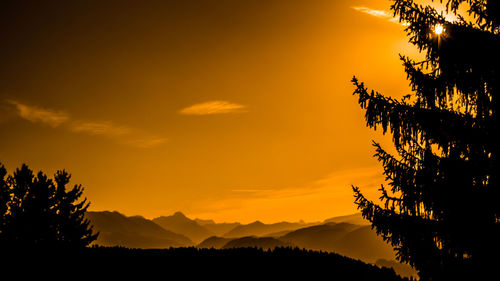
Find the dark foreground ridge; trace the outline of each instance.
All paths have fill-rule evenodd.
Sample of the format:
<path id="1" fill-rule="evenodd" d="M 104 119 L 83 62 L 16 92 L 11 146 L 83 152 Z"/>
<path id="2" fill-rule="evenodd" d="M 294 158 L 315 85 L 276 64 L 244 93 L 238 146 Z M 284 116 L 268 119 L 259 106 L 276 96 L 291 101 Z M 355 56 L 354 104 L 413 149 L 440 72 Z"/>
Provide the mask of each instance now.
<path id="1" fill-rule="evenodd" d="M 406 280 L 396 275 L 392 269 L 382 268 L 336 254 L 331 253 L 287 248 L 276 248 L 272 250 L 264 250 L 253 248 L 223 249 L 172 248 L 168 249 L 131 249 L 119 247 L 94 247 L 68 252 L 53 252 L 41 251 L 28 255 L 23 259 L 15 259 L 15 266 L 20 265 L 19 261 L 32 264 L 39 265 L 38 270 L 41 274 L 47 273 L 54 277 L 72 275 L 110 277 L 114 278 L 137 276 L 143 280 L 158 279 L 197 280 L 309 280 L 389 281 L 393 280 L 397 281 Z"/>

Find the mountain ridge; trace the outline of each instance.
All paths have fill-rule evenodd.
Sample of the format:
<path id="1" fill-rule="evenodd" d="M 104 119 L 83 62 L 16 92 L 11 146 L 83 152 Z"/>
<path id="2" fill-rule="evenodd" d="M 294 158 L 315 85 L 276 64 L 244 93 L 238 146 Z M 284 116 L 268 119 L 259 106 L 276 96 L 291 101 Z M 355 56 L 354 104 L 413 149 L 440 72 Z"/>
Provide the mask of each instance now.
<path id="1" fill-rule="evenodd" d="M 94 243 L 104 246 L 122 246 L 134 248 L 163 248 L 189 246 L 194 243 L 187 237 L 164 229 L 153 222 L 141 216 L 134 216 L 128 217 L 116 211 L 112 212 L 109 211 L 93 212 L 88 211 L 85 216 L 94 227 L 94 231 L 99 232 L 98 238 Z"/>
<path id="2" fill-rule="evenodd" d="M 330 218 L 321 223 L 300 223 L 281 222 L 270 224 L 266 224 L 258 220 L 249 224 L 231 223 L 216 223 L 212 220 L 191 219 L 180 212 L 176 212 L 170 216 L 164 216 L 149 220 L 141 216 L 132 216 L 128 217 L 118 212 L 103 211 L 99 212 L 93 211 L 86 214 L 95 230 L 101 232 L 95 244 L 105 246 L 122 246 L 130 248 L 142 248 L 146 249 L 194 246 L 199 249 L 215 249 L 250 248 L 272 249 L 279 247 L 295 247 L 310 250 L 332 252 L 371 263 L 383 260 L 393 268 L 402 274 L 408 273 L 408 266 L 395 262 L 393 249 L 366 224 L 361 225 L 349 223 L 362 220 L 361 214 Z M 407 268 L 401 272 L 401 268 Z M 344 219 L 349 222 L 342 222 Z"/>
<path id="3" fill-rule="evenodd" d="M 170 216 L 161 216 L 153 219 L 152 221 L 161 227 L 172 232 L 181 234 L 189 238 L 196 243 L 198 243 L 209 237 L 215 234 L 199 224 L 194 220 L 188 218 L 181 212 L 176 212 Z"/>

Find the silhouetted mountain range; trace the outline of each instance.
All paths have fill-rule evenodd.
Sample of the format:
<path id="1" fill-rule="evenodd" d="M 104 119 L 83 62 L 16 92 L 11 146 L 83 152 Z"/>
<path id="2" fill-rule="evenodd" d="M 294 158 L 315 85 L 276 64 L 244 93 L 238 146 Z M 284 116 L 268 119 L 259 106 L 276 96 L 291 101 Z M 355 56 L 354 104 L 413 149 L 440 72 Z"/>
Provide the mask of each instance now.
<path id="1" fill-rule="evenodd" d="M 333 251 L 337 248 L 338 242 L 341 239 L 351 231 L 361 226 L 345 223 L 328 223 L 326 224 L 318 225 L 299 229 L 280 237 L 281 240 L 292 243 L 301 248 L 316 250 Z"/>
<path id="2" fill-rule="evenodd" d="M 181 234 L 189 238 L 196 243 L 198 243 L 207 238 L 216 234 L 212 232 L 207 229 L 207 228 L 202 226 L 197 222 L 188 218 L 181 212 L 177 212 L 170 216 L 163 216 L 153 219 L 152 221 L 160 226 L 165 229 L 173 232 Z"/>
<path id="3" fill-rule="evenodd" d="M 412 271 L 406 265 L 402 265 L 396 262 L 393 249 L 377 235 L 363 219 L 360 214 L 331 218 L 319 223 L 297 223 L 283 222 L 271 224 L 267 224 L 257 221 L 249 224 L 231 223 L 217 223 L 211 220 L 191 219 L 179 212 L 169 216 L 164 216 L 149 220 L 139 216 L 127 217 L 117 212 L 88 212 L 87 216 L 93 225 L 95 230 L 101 232 L 95 244 L 106 246 L 123 246 L 133 248 L 162 248 L 192 246 L 196 245 L 200 248 L 226 249 L 251 247 L 265 249 L 273 249 L 277 247 L 296 247 L 311 250 L 316 250 L 332 252 L 371 263 L 383 261 L 402 274 Z"/>
<path id="4" fill-rule="evenodd" d="M 378 259 L 393 259 L 395 258 L 393 249 L 378 236 L 370 226 L 361 226 L 348 223 L 326 223 L 326 224 L 303 228 L 287 234 L 279 239 L 283 241 L 292 243 L 301 248 L 317 250 L 332 251 L 340 254 L 369 262 L 374 262 Z"/>
<path id="5" fill-rule="evenodd" d="M 129 247 L 139 247 L 143 248 L 162 247 L 190 246 L 198 244 L 198 247 L 205 247 L 222 248 L 229 242 L 239 238 L 260 237 L 275 238 L 283 243 L 276 244 L 294 245 L 306 249 L 329 251 L 344 251 L 348 253 L 356 253 L 355 257 L 372 259 L 381 258 L 388 258 L 386 244 L 367 227 L 351 223 L 354 222 L 364 223 L 360 214 L 331 218 L 322 223 L 307 223 L 301 222 L 295 223 L 283 222 L 267 224 L 257 221 L 249 224 L 231 223 L 217 223 L 212 220 L 190 219 L 181 212 L 177 212 L 170 216 L 163 216 L 150 220 L 137 216 L 127 217 L 117 212 L 106 212 L 88 212 L 87 216 L 91 221 L 95 229 L 100 232 L 99 240 L 95 243 L 102 245 L 117 245 Z M 354 250 L 354 245 L 362 245 L 366 249 L 376 254 L 365 254 L 362 250 Z M 253 241 L 255 247 L 259 247 L 259 239 Z M 377 250 L 381 250 L 382 255 L 377 256 Z M 339 246 L 341 242 L 345 246 Z M 344 220 L 350 223 L 342 222 Z"/>
<path id="6" fill-rule="evenodd" d="M 199 244 L 198 243 L 197 248 L 214 249 L 221 249 L 229 242 L 234 239 L 228 238 L 223 238 L 221 237 L 213 236 L 206 239 Z"/>
<path id="7" fill-rule="evenodd" d="M 293 231 L 294 230 L 283 230 L 285 231 L 281 231 L 267 234 L 266 236 L 269 237 L 278 238 L 283 236 Z"/>
<path id="8" fill-rule="evenodd" d="M 343 255 L 373 263 L 379 259 L 385 259 L 390 260 L 395 258 L 393 249 L 386 243 L 372 230 L 370 226 L 363 226 L 346 223 L 327 223 L 324 224 L 301 228 L 278 237 L 255 237 L 255 236 L 235 238 L 232 239 L 216 237 L 211 237 L 199 244 L 197 247 L 222 249 L 236 247 L 254 247 L 266 249 L 275 247 L 288 246 L 295 246 L 301 248 L 313 250 L 335 252 Z"/>
<path id="9" fill-rule="evenodd" d="M 355 257 L 355 258 L 369 262 L 374 262 L 380 258 L 391 260 L 395 259 L 395 252 L 390 245 L 385 242 L 381 237 L 376 234 L 375 230 L 371 229 L 371 226 L 363 226 L 352 231 L 339 240 L 337 249 L 335 251 L 343 255 Z"/>
<path id="10" fill-rule="evenodd" d="M 341 216 L 330 218 L 325 220 L 324 223 L 348 223 L 356 225 L 370 225 L 369 221 L 365 220 L 362 216 L 361 213 L 357 213 L 351 215 Z"/>
<path id="11" fill-rule="evenodd" d="M 273 249 L 277 247 L 293 247 L 293 244 L 284 242 L 280 240 L 270 237 L 255 237 L 245 237 L 233 239 L 226 243 L 221 249 L 242 248 L 259 248 L 265 250 Z"/>
<path id="12" fill-rule="evenodd" d="M 270 234 L 283 231 L 292 231 L 310 225 L 310 224 L 301 223 L 297 223 L 283 222 L 271 224 L 265 224 L 259 221 L 257 221 L 249 224 L 237 226 L 230 231 L 224 234 L 223 237 L 231 238 L 251 236 L 267 236 Z"/>
<path id="13" fill-rule="evenodd" d="M 102 212 L 87 212 L 86 216 L 94 227 L 94 230 L 99 232 L 98 238 L 95 244 L 106 246 L 123 246 L 133 248 L 163 248 L 187 246 L 193 245 L 193 242 L 187 237 L 164 229 L 151 221 L 139 216 L 127 217 L 117 212 L 111 212 L 106 211 Z"/>
<path id="14" fill-rule="evenodd" d="M 200 225 L 204 227 L 215 235 L 218 236 L 222 236 L 236 227 L 240 225 L 240 223 L 216 223 L 212 220 L 207 220 L 195 219 L 196 222 Z"/>

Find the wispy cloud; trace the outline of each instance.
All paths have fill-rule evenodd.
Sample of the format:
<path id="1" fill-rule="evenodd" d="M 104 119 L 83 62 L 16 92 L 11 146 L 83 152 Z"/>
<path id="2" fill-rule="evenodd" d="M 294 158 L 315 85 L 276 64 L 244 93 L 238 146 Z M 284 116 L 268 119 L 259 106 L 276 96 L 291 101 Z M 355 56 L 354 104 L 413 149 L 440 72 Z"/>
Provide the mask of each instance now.
<path id="1" fill-rule="evenodd" d="M 136 147 L 143 148 L 150 148 L 159 146 L 164 144 L 169 140 L 166 138 L 152 136 L 148 136 L 150 137 L 146 137 L 135 139 L 131 139 L 126 142 L 128 144 Z"/>
<path id="2" fill-rule="evenodd" d="M 125 135 L 130 134 L 132 130 L 128 127 L 116 125 L 111 122 L 84 122 L 78 121 L 72 123 L 71 127 L 72 131 L 86 133 L 92 135 L 102 135 L 110 137 L 117 137 Z"/>
<path id="3" fill-rule="evenodd" d="M 33 106 L 26 105 L 13 100 L 7 100 L 7 102 L 15 106 L 20 117 L 32 122 L 37 123 L 43 123 L 48 125 L 52 127 L 57 127 L 69 120 L 69 115 L 61 111 L 56 111 Z"/>
<path id="4" fill-rule="evenodd" d="M 247 107 L 240 104 L 233 103 L 226 101 L 210 101 L 207 102 L 196 104 L 185 108 L 179 111 L 180 114 L 189 115 L 206 115 L 219 114 L 236 113 L 241 112 Z"/>
<path id="5" fill-rule="evenodd" d="M 70 130 L 74 132 L 83 133 L 91 135 L 98 135 L 113 139 L 117 142 L 140 148 L 150 148 L 159 146 L 166 143 L 167 139 L 165 138 L 152 135 L 142 132 L 140 130 L 126 126 L 115 124 L 109 121 L 99 122 L 92 122 L 76 121 L 71 123 Z"/>
<path id="6" fill-rule="evenodd" d="M 351 7 L 355 10 L 372 16 L 383 19 L 387 20 L 394 23 L 399 23 L 399 22 L 398 18 L 394 17 L 394 16 L 391 12 L 384 10 L 377 10 L 362 6 L 354 6 L 356 7 Z"/>
<path id="7" fill-rule="evenodd" d="M 110 121 L 85 121 L 72 119 L 68 114 L 61 111 L 56 111 L 28 105 L 12 100 L 6 101 L 16 107 L 18 116 L 31 122 L 36 123 L 43 123 L 54 127 L 61 127 L 71 132 L 90 135 L 106 137 L 120 143 L 141 148 L 150 148 L 162 145 L 168 140 L 166 138 L 153 135 L 131 127 L 116 124 Z"/>
<path id="8" fill-rule="evenodd" d="M 363 6 L 356 6 L 351 8 L 355 10 L 375 17 L 387 20 L 391 22 L 403 25 L 408 27 L 409 22 L 400 22 L 399 17 L 395 17 L 393 13 L 389 11 L 383 10 L 378 10 Z M 445 7 L 434 2 L 429 6 L 444 14 L 445 19 L 451 22 L 458 20 L 457 16 L 452 13 L 447 13 Z"/>

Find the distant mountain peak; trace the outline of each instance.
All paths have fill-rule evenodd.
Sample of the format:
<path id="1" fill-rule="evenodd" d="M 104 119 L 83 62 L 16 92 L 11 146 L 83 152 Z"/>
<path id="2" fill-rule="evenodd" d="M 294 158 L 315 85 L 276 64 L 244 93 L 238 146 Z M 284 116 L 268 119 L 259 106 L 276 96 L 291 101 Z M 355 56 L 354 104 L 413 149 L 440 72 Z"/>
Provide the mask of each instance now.
<path id="1" fill-rule="evenodd" d="M 153 219 L 153 222 L 165 229 L 177 233 L 182 234 L 186 236 L 197 243 L 201 242 L 208 237 L 215 235 L 203 226 L 199 224 L 194 220 L 192 220 L 187 217 L 181 212 L 177 212 L 170 216 L 164 216 Z"/>
<path id="2" fill-rule="evenodd" d="M 186 246 L 190 246 L 194 244 L 188 237 L 165 229 L 161 227 L 152 221 L 140 216 L 132 216 L 128 217 L 116 211 L 112 212 L 108 211 L 100 212 L 87 212 L 85 216 L 100 234 L 97 241 L 94 243 L 104 246 L 122 246 L 134 248 L 162 248 Z"/>
<path id="3" fill-rule="evenodd" d="M 216 224 L 214 220 L 209 219 L 207 220 L 197 218 L 193 220 L 195 221 L 199 224 L 201 225 L 205 225 L 209 224 L 212 225 Z"/>
<path id="4" fill-rule="evenodd" d="M 182 212 L 178 211 L 173 214 L 174 217 L 178 217 L 187 218 Z"/>

